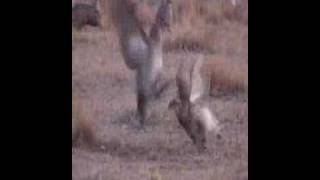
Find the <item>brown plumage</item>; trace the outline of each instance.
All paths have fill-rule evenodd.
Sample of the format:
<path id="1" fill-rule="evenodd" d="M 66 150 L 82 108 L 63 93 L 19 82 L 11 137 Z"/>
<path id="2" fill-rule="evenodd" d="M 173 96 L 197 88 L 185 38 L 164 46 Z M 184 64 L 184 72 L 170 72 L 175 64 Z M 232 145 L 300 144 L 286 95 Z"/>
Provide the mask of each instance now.
<path id="1" fill-rule="evenodd" d="M 214 130 L 218 133 L 219 127 L 218 122 L 215 116 L 210 110 L 204 100 L 204 91 L 203 84 L 200 72 L 202 61 L 201 56 L 197 59 L 188 60 L 181 62 L 176 78 L 176 82 L 178 90 L 178 98 L 173 99 L 169 104 L 169 108 L 174 109 L 177 119 L 180 124 L 196 146 L 200 151 L 206 149 L 206 138 L 208 131 Z"/>

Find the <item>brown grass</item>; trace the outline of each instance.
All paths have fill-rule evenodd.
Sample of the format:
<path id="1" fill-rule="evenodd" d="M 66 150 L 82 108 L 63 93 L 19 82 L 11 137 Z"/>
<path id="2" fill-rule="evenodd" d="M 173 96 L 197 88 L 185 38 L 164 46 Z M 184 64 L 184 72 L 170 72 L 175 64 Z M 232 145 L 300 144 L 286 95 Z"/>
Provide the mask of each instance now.
<path id="1" fill-rule="evenodd" d="M 158 179 L 165 180 L 179 179 L 190 180 L 198 179 L 209 180 L 215 179 L 224 180 L 248 180 L 248 101 L 247 97 L 248 89 L 248 51 L 247 0 L 243 0 L 239 6 L 232 7 L 227 0 L 173 0 L 174 12 L 174 23 L 171 33 L 166 34 L 165 41 L 164 62 L 165 74 L 173 83 L 178 68 L 181 61 L 190 58 L 190 54 L 197 53 L 203 54 L 205 58 L 204 75 L 211 79 L 211 95 L 206 100 L 222 125 L 221 134 L 223 138 L 219 140 L 212 134 L 208 134 L 208 153 L 198 154 L 192 143 L 178 124 L 173 113 L 167 109 L 169 101 L 176 96 L 177 89 L 175 83 L 171 84 L 160 100 L 151 105 L 150 117 L 146 121 L 147 132 L 139 132 L 134 128 L 137 121 L 135 115 L 136 103 L 134 73 L 125 66 L 119 47 L 116 34 L 108 14 L 108 3 L 102 7 L 105 20 L 105 29 L 87 28 L 73 34 L 72 68 L 73 89 L 73 93 L 76 97 L 74 103 L 79 107 L 73 108 L 73 121 L 74 128 L 87 135 L 75 136 L 80 137 L 78 143 L 89 141 L 92 136 L 95 142 L 99 141 L 99 146 L 74 146 L 72 153 L 72 179 L 77 180 L 105 179 L 142 180 Z M 102 0 L 100 4 L 107 3 L 110 0 Z"/>
<path id="2" fill-rule="evenodd" d="M 210 54 L 214 53 L 214 42 L 215 38 L 211 33 L 215 31 L 210 29 L 212 28 L 208 28 L 208 26 L 205 26 L 201 23 L 197 23 L 196 26 L 200 28 L 195 29 L 190 26 L 184 26 L 182 29 L 180 25 L 173 25 L 172 29 L 172 33 L 168 34 L 168 35 L 165 40 L 164 45 L 164 50 L 168 52 L 181 51 L 192 52 Z"/>
<path id="3" fill-rule="evenodd" d="M 77 93 L 73 93 L 72 102 L 72 139 L 73 145 L 93 145 L 96 141 L 95 129 L 94 122 L 89 119 L 88 111 L 84 108 L 83 104 L 81 104 L 81 100 L 75 94 Z"/>
<path id="4" fill-rule="evenodd" d="M 220 46 L 219 37 L 224 36 L 223 32 L 226 28 L 220 28 L 229 24 L 238 24 L 237 27 L 232 29 L 235 36 L 239 36 L 243 34 L 241 29 L 237 29 L 239 25 L 243 26 L 247 26 L 247 18 L 248 10 L 246 0 L 242 0 L 239 5 L 235 6 L 231 5 L 230 1 L 222 0 L 203 1 L 195 0 L 173 0 L 174 16 L 174 22 L 172 31 L 166 39 L 164 46 L 166 51 L 185 51 L 209 54 L 214 54 Z M 230 39 L 234 41 L 238 39 Z M 227 44 L 224 41 L 223 44 Z"/>
<path id="5" fill-rule="evenodd" d="M 208 60 L 205 64 L 204 67 L 204 71 L 205 75 L 209 78 L 209 91 L 210 95 L 217 95 L 223 93 L 223 94 L 234 93 L 242 93 L 247 92 L 248 86 L 248 68 L 239 66 L 237 63 L 233 62 L 222 57 L 212 57 L 214 58 Z"/>
<path id="6" fill-rule="evenodd" d="M 172 0 L 173 4 L 174 19 L 174 23 L 177 24 L 185 26 L 191 26 L 200 21 L 207 23 L 214 23 L 212 24 L 220 23 L 224 21 L 239 21 L 244 23 L 248 23 L 248 0 L 239 0 L 238 6 L 234 6 L 227 0 L 211 0 L 207 1 L 197 0 Z M 110 29 L 113 25 L 110 16 L 110 3 L 116 2 L 114 0 L 100 0 L 100 9 L 102 17 L 102 23 L 106 30 Z M 152 17 L 149 12 L 139 11 L 140 12 L 148 14 Z M 147 9 L 140 6 L 143 10 Z"/>

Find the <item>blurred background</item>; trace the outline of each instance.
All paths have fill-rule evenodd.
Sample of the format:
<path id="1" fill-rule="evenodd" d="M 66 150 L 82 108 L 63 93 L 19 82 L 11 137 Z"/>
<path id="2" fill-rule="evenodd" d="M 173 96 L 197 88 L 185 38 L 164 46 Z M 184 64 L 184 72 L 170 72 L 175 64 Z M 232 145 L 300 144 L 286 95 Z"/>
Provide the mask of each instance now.
<path id="1" fill-rule="evenodd" d="M 180 61 L 200 54 L 204 55 L 205 63 L 202 71 L 208 83 L 208 100 L 211 108 L 223 126 L 222 131 L 223 140 L 216 139 L 213 135 L 209 135 L 208 145 L 209 151 L 205 154 L 199 154 L 177 122 L 173 113 L 167 109 L 168 102 L 176 95 L 176 87 L 172 85 L 160 101 L 151 106 L 153 110 L 147 121 L 147 133 L 138 133 L 131 127 L 135 117 L 136 102 L 135 93 L 134 72 L 128 69 L 123 61 L 114 27 L 111 21 L 108 10 L 109 0 L 72 0 L 73 13 L 72 44 L 72 74 L 73 112 L 72 123 L 73 129 L 72 172 L 73 180 L 84 179 L 126 179 L 130 180 L 157 179 L 178 179 L 243 180 L 248 179 L 248 52 L 248 0 L 172 0 L 173 6 L 173 25 L 171 31 L 165 34 L 164 45 L 164 67 L 167 78 L 173 81 Z M 80 4 L 88 4 L 100 14 L 99 26 L 88 24 L 77 28 L 77 17 L 83 16 L 82 12 L 75 13 L 74 8 Z"/>

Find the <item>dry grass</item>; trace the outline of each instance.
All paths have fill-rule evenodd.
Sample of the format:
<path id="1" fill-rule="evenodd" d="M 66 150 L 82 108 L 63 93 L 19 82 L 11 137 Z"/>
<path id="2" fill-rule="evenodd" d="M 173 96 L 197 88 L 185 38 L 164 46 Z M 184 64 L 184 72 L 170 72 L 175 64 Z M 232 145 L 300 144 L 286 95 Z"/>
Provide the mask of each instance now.
<path id="1" fill-rule="evenodd" d="M 93 121 L 89 119 L 90 115 L 88 114 L 88 110 L 84 107 L 79 98 L 75 94 L 77 93 L 73 92 L 72 103 L 72 141 L 73 145 L 91 145 L 95 144 L 96 140 L 96 135 L 95 133 L 96 129 L 94 125 L 95 125 Z"/>
<path id="2" fill-rule="evenodd" d="M 90 141 L 90 135 L 99 148 L 91 148 L 92 146 L 77 146 L 72 149 L 72 180 L 110 179 L 117 180 L 147 180 L 154 179 L 168 180 L 177 179 L 190 180 L 199 179 L 210 180 L 214 179 L 225 180 L 248 180 L 248 101 L 247 96 L 241 96 L 248 93 L 248 51 L 247 0 L 241 1 L 239 6 L 232 7 L 229 1 L 215 0 L 173 0 L 175 11 L 174 25 L 171 32 L 166 34 L 165 42 L 164 63 L 167 78 L 174 80 L 180 61 L 190 58 L 190 54 L 197 53 L 203 54 L 206 60 L 203 73 L 211 80 L 211 94 L 215 96 L 207 99 L 210 105 L 210 109 L 215 113 L 222 126 L 221 132 L 222 140 L 217 140 L 213 134 L 208 134 L 208 153 L 198 154 L 192 143 L 176 120 L 174 113 L 167 109 L 169 101 L 176 96 L 176 86 L 172 83 L 161 99 L 152 104 L 152 109 L 146 123 L 147 132 L 137 132 L 134 127 L 136 121 L 135 114 L 136 104 L 134 74 L 125 65 L 120 52 L 117 37 L 108 14 L 108 0 L 100 0 L 104 21 L 104 30 L 87 27 L 80 31 L 73 31 L 72 73 L 73 83 L 73 102 L 76 106 L 73 110 L 73 127 L 79 127 L 79 131 L 85 132 L 78 142 Z"/>
<path id="3" fill-rule="evenodd" d="M 212 35 L 212 31 L 207 27 L 200 23 L 196 25 L 200 28 L 195 29 L 190 26 L 186 26 L 182 28 L 178 25 L 177 24 L 172 27 L 172 33 L 168 34 L 168 35 L 165 40 L 164 45 L 164 50 L 167 52 L 183 51 L 188 52 L 202 53 L 209 54 L 213 54 L 214 52 L 214 42 L 215 38 Z"/>
<path id="4" fill-rule="evenodd" d="M 238 21 L 247 24 L 248 22 L 248 0 L 238 0 L 238 6 L 233 6 L 229 0 L 210 0 L 206 1 L 202 0 L 172 0 L 173 4 L 174 19 L 174 23 L 177 24 L 185 26 L 191 26 L 200 21 L 206 24 L 211 23 L 215 24 L 217 23 L 221 23 L 224 21 Z M 109 12 L 110 10 L 110 2 L 115 0 L 100 0 L 100 6 L 99 8 L 101 12 L 103 18 L 102 23 L 107 30 L 112 27 L 112 23 Z"/>
<path id="5" fill-rule="evenodd" d="M 214 56 L 206 62 L 204 66 L 204 72 L 206 77 L 209 78 L 209 91 L 210 95 L 215 95 L 233 93 L 243 93 L 247 92 L 248 86 L 248 68 L 239 66 L 237 63 L 233 62 L 222 57 L 216 57 Z"/>
<path id="6" fill-rule="evenodd" d="M 174 9 L 174 22 L 172 31 L 166 39 L 164 47 L 166 51 L 186 51 L 200 53 L 211 54 L 220 53 L 221 50 L 230 51 L 230 44 L 234 43 L 239 47 L 247 44 L 238 44 L 237 40 L 242 43 L 246 43 L 247 16 L 248 12 L 247 5 L 247 0 L 243 0 L 236 6 L 231 5 L 230 1 L 224 0 L 199 1 L 197 0 L 175 0 L 173 5 Z M 225 45 L 228 47 L 219 47 Z M 222 42 L 227 41 L 229 42 Z"/>

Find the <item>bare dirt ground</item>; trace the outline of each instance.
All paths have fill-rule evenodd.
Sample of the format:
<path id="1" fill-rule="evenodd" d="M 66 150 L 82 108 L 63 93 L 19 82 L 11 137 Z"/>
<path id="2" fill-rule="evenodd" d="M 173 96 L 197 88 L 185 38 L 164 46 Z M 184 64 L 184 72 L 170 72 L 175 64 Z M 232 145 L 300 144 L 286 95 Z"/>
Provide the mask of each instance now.
<path id="1" fill-rule="evenodd" d="M 187 180 L 203 179 L 208 180 L 248 180 L 248 100 L 247 91 L 209 97 L 210 108 L 216 115 L 222 126 L 221 133 L 223 139 L 217 139 L 213 134 L 209 134 L 208 145 L 208 151 L 200 155 L 176 120 L 174 114 L 167 109 L 168 103 L 176 94 L 176 89 L 174 79 L 179 62 L 187 58 L 193 58 L 189 54 L 202 53 L 209 59 L 217 57 L 228 60 L 236 64 L 239 69 L 245 69 L 247 65 L 247 39 L 248 33 L 247 24 L 240 24 L 235 21 L 227 21 L 213 27 L 212 36 L 215 36 L 213 45 L 206 43 L 207 47 L 212 47 L 213 51 L 201 51 L 197 52 L 165 48 L 164 59 L 164 65 L 167 78 L 172 79 L 172 83 L 160 100 L 153 103 L 151 113 L 146 123 L 147 132 L 139 132 L 134 128 L 136 103 L 134 73 L 126 67 L 119 50 L 116 34 L 111 30 L 104 30 L 88 27 L 81 31 L 73 32 L 72 72 L 73 93 L 78 93 L 78 100 L 84 108 L 86 117 L 96 126 L 95 133 L 99 143 L 98 147 L 76 146 L 72 148 L 72 180 L 172 180 L 176 179 Z M 179 35 L 174 33 L 167 36 L 168 42 Z"/>

